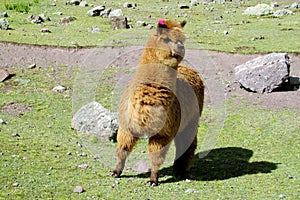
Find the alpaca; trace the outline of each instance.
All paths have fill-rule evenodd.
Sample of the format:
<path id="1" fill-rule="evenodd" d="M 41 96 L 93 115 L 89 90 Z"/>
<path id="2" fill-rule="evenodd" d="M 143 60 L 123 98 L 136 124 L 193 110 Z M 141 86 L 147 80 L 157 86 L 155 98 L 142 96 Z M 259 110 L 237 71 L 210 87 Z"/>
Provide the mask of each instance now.
<path id="1" fill-rule="evenodd" d="M 149 156 L 151 163 L 151 172 L 149 184 L 154 186 L 158 186 L 158 174 L 160 165 L 163 163 L 168 149 L 171 142 L 174 138 L 176 149 L 176 157 L 173 167 L 174 175 L 179 178 L 190 169 L 197 144 L 197 133 L 198 121 L 202 111 L 204 95 L 204 87 L 203 82 L 196 71 L 188 67 L 179 65 L 183 59 L 185 52 L 184 44 L 185 36 L 183 31 L 186 21 L 179 23 L 172 20 L 167 20 L 159 19 L 157 29 L 150 35 L 134 76 L 126 88 L 121 99 L 118 111 L 119 123 L 119 128 L 117 136 L 118 146 L 116 152 L 117 164 L 111 175 L 119 178 L 124 168 L 126 158 L 132 150 L 139 138 L 149 138 L 148 146 Z"/>

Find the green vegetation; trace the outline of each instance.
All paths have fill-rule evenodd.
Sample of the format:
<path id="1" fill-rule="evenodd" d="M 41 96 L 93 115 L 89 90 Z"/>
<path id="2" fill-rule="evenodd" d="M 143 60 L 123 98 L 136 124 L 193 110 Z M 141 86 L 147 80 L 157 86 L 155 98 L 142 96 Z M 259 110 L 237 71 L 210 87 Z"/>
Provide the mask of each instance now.
<path id="1" fill-rule="evenodd" d="M 195 180 L 173 180 L 172 175 L 172 149 L 166 162 L 161 171 L 161 184 L 155 188 L 144 186 L 150 175 L 136 172 L 129 169 L 136 161 L 147 160 L 147 140 L 141 140 L 130 157 L 123 178 L 117 179 L 108 176 L 110 170 L 114 167 L 115 161 L 113 157 L 116 144 L 99 142 L 96 137 L 78 133 L 71 129 L 72 107 L 71 99 L 73 82 L 78 69 L 62 65 L 61 66 L 29 69 L 17 67 L 11 69 L 18 75 L 0 84 L 0 118 L 8 124 L 0 124 L 1 143 L 0 148 L 0 164 L 1 168 L 0 199 L 171 199 L 278 199 L 284 195 L 287 199 L 296 199 L 299 195 L 298 187 L 299 163 L 299 152 L 294 151 L 300 147 L 299 139 L 299 112 L 294 110 L 286 110 L 274 111 L 235 105 L 227 102 L 227 111 L 223 129 L 213 150 L 203 159 L 196 158 L 192 171 Z M 210 110 L 205 108 L 199 129 L 199 150 L 205 134 L 213 134 L 208 131 L 212 121 Z M 112 79 L 115 68 L 108 68 L 99 81 Z M 68 90 L 62 93 L 53 92 L 52 88 L 58 85 L 64 85 Z M 85 192 L 79 194 L 72 191 L 77 184 L 83 186 Z M 102 98 L 108 98 L 112 94 L 106 93 Z"/>
<path id="2" fill-rule="evenodd" d="M 295 14 L 277 18 L 270 16 L 264 16 L 260 17 L 243 15 L 243 13 L 246 8 L 263 2 L 255 0 L 247 1 L 229 1 L 222 4 L 215 3 L 207 4 L 200 4 L 189 9 L 179 9 L 179 6 L 173 2 L 162 2 L 161 0 L 149 1 L 136 0 L 137 8 L 123 8 L 123 4 L 126 0 L 116 1 L 109 1 L 105 4 L 107 8 L 117 9 L 122 8 L 124 15 L 130 19 L 130 23 L 133 27 L 132 29 L 112 31 L 108 19 L 100 17 L 89 17 L 86 13 L 92 7 L 82 7 L 69 5 L 65 5 L 65 1 L 57 1 L 56 6 L 52 6 L 53 0 L 47 0 L 34 3 L 26 13 L 21 14 L 18 12 L 8 10 L 10 26 L 12 30 L 4 31 L 0 31 L 0 40 L 3 41 L 43 45 L 66 46 L 102 46 L 107 45 L 112 46 L 121 45 L 143 45 L 146 38 L 149 32 L 149 27 L 137 27 L 136 22 L 141 20 L 153 25 L 156 25 L 158 18 L 167 18 L 179 20 L 187 20 L 186 32 L 189 38 L 187 47 L 206 49 L 229 52 L 250 53 L 275 52 L 294 52 L 299 53 L 300 46 L 297 42 L 300 31 L 299 25 L 300 9 L 291 9 Z M 43 13 L 46 16 L 50 17 L 51 21 L 47 21 L 40 25 L 31 23 L 27 18 L 33 15 L 39 15 Z M 68 16 L 76 17 L 76 20 L 65 24 L 61 23 L 60 19 Z M 19 1 L 14 0 L 4 4 L 0 4 L 0 10 L 6 11 L 5 4 L 15 4 Z M 90 32 L 93 27 L 97 27 L 102 31 L 98 35 Z M 291 5 L 290 1 L 279 0 L 279 6 Z M 51 33 L 43 33 L 40 31 L 41 27 L 50 29 Z M 102 2 L 97 1 L 94 5 L 102 5 Z M 57 12 L 62 12 L 62 15 L 57 15 Z M 267 0 L 265 3 L 270 4 Z"/>
<path id="3" fill-rule="evenodd" d="M 30 9 L 30 6 L 34 5 L 33 4 L 33 3 L 38 4 L 39 2 L 39 0 L 33 0 L 33 2 L 29 2 L 24 0 L 20 0 L 18 1 L 10 1 L 10 3 L 5 3 L 5 7 L 7 10 L 11 10 L 22 13 L 28 13 Z"/>

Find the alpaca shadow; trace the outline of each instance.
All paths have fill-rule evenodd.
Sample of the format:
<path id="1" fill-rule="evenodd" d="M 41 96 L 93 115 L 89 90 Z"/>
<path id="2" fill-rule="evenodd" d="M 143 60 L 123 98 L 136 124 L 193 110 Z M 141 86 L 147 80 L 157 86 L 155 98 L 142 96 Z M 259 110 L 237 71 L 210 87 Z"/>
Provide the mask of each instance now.
<path id="1" fill-rule="evenodd" d="M 277 168 L 278 163 L 273 163 L 265 161 L 253 162 L 249 162 L 249 159 L 254 155 L 252 150 L 236 147 L 228 147 L 226 148 L 222 148 L 211 150 L 208 154 L 204 153 L 198 153 L 195 157 L 193 166 L 192 166 L 190 174 L 192 176 L 188 177 L 182 178 L 183 179 L 187 178 L 195 180 L 206 181 L 219 180 L 223 180 L 250 174 L 266 173 L 270 173 Z M 160 172 L 161 175 L 172 175 L 172 166 L 167 168 L 163 168 Z M 181 179 L 169 178 L 169 179 L 160 181 L 162 183 L 178 182 Z M 202 155 L 207 155 L 205 157 L 201 156 Z"/>

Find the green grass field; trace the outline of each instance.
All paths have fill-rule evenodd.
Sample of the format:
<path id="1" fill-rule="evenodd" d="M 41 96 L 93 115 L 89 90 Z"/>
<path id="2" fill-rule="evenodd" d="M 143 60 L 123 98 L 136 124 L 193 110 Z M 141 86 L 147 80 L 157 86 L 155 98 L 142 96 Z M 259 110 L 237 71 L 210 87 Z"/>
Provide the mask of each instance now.
<path id="1" fill-rule="evenodd" d="M 299 132 L 299 111 L 283 108 L 279 110 L 263 109 L 256 107 L 248 108 L 246 104 L 236 105 L 229 101 L 222 105 L 226 111 L 222 129 L 210 129 L 214 121 L 212 110 L 206 107 L 199 125 L 199 145 L 197 153 L 199 153 L 205 136 L 212 134 L 209 130 L 220 131 L 217 143 L 207 156 L 201 159 L 196 155 L 195 162 L 192 168 L 193 180 L 173 180 L 172 175 L 172 148 L 168 158 L 161 170 L 160 185 L 156 187 L 146 187 L 149 175 L 132 171 L 128 167 L 136 161 L 147 158 L 147 142 L 143 139 L 136 147 L 123 174 L 123 178 L 117 179 L 109 176 L 109 172 L 113 169 L 115 161 L 113 155 L 117 144 L 111 142 L 103 143 L 92 136 L 81 134 L 71 129 L 71 122 L 73 111 L 72 100 L 74 81 L 80 68 L 62 65 L 31 69 L 14 65 L 10 69 L 15 72 L 16 76 L 0 84 L 0 118 L 7 124 L 0 124 L 0 199 L 212 199 L 298 199 L 300 195 L 299 188 L 299 151 L 300 147 Z M 57 7 L 49 6 L 53 1 L 32 1 L 28 14 L 8 10 L 11 31 L 0 30 L 0 41 L 41 45 L 72 46 L 129 45 L 136 42 L 141 45 L 149 30 L 143 27 L 135 27 L 136 20 L 144 20 L 152 24 L 156 23 L 157 17 L 174 18 L 179 20 L 188 19 L 186 30 L 191 46 L 195 45 L 199 48 L 228 52 L 251 53 L 281 51 L 299 52 L 300 45 L 297 41 L 300 34 L 299 19 L 299 10 L 293 10 L 295 14 L 281 18 L 261 17 L 248 17 L 241 14 L 247 6 L 254 5 L 259 1 L 246 1 L 240 4 L 232 2 L 221 4 L 201 4 L 188 10 L 181 10 L 171 4 L 156 0 L 150 3 L 140 0 L 136 0 L 137 9 L 123 9 L 124 14 L 131 19 L 134 29 L 111 31 L 108 19 L 87 17 L 86 10 L 91 9 L 65 5 L 65 1 L 57 1 Z M 99 101 L 109 108 L 110 87 L 105 85 L 97 88 Z M 40 25 L 32 24 L 26 20 L 30 15 L 37 15 L 42 13 L 51 17 L 51 21 Z M 60 17 L 75 16 L 78 19 L 67 24 L 60 24 Z M 68 90 L 61 93 L 52 92 L 52 88 L 58 85 L 64 85 Z M 107 2 L 108 7 L 121 8 L 125 0 L 113 3 Z M 96 25 L 103 31 L 99 34 L 92 34 L 88 30 Z M 6 11 L 5 3 L 18 1 L 0 0 L 0 11 Z M 84 192 L 79 194 L 72 191 L 77 184 L 84 188 Z M 39 32 L 42 27 L 48 27 L 52 32 L 48 34 Z M 221 23 L 213 23 L 215 15 L 222 15 Z M 265 39 L 252 41 L 250 40 L 257 35 L 264 35 Z M 58 11 L 63 12 L 63 16 L 51 14 Z M 215 7 L 214 12 L 208 12 L 206 8 Z M 107 71 L 108 78 L 116 71 Z M 132 35 L 140 40 L 129 40 Z M 102 1 L 93 1 L 94 4 L 102 4 Z M 229 31 L 228 35 L 223 34 L 224 29 Z M 248 21 L 244 24 L 237 25 L 241 21 Z M 285 2 L 279 1 L 280 4 L 292 4 Z M 164 15 L 167 10 L 170 10 L 168 14 Z"/>

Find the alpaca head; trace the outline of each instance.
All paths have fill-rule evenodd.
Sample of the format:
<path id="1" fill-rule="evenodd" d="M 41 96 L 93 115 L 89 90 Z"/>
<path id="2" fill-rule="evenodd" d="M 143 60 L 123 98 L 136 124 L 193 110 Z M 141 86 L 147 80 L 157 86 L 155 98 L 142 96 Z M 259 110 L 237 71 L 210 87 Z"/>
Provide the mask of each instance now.
<path id="1" fill-rule="evenodd" d="M 141 60 L 141 64 L 160 64 L 177 69 L 178 65 L 183 59 L 185 52 L 184 44 L 185 40 L 185 37 L 183 29 L 186 23 L 186 20 L 180 23 L 172 20 L 159 19 L 157 27 L 155 31 L 151 35 L 146 45 L 146 50 Z"/>
<path id="2" fill-rule="evenodd" d="M 186 20 L 180 23 L 172 20 L 168 20 L 160 19 L 158 21 L 157 29 L 156 27 L 156 32 L 158 48 L 160 48 L 168 53 L 170 57 L 178 59 L 178 63 L 183 59 L 185 52 L 184 44 L 185 40 L 185 37 L 183 29 L 186 23 Z"/>

